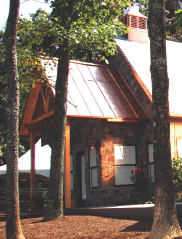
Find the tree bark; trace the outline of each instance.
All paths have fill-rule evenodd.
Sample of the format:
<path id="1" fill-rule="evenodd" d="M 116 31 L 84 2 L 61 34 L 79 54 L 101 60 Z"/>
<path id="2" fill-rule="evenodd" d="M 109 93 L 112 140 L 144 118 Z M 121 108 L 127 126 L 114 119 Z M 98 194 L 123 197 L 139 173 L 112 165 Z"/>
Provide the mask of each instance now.
<path id="1" fill-rule="evenodd" d="M 169 111 L 168 94 L 169 82 L 167 72 L 166 49 L 165 24 L 165 0 L 149 0 L 149 31 L 150 37 L 151 59 L 152 94 L 153 98 L 153 139 L 154 153 L 155 175 L 155 206 L 153 224 L 149 238 L 154 239 L 170 238 L 181 234 L 181 230 L 178 222 L 173 189 L 171 160 L 170 141 L 170 120 Z"/>
<path id="2" fill-rule="evenodd" d="M 5 36 L 6 61 L 7 65 L 8 87 L 8 95 L 7 118 L 7 155 L 6 159 L 7 165 L 6 188 L 6 238 L 10 239 L 15 238 L 17 239 L 24 238 L 21 228 L 20 219 L 19 201 L 18 178 L 18 135 L 19 113 L 19 92 L 18 73 L 17 69 L 16 46 L 16 41 L 17 27 L 19 11 L 19 0 L 10 0 L 10 7 Z"/>
<path id="3" fill-rule="evenodd" d="M 59 45 L 59 54 L 57 75 L 56 88 L 56 92 L 54 108 L 54 132 L 52 141 L 51 145 L 52 149 L 51 162 L 50 178 L 49 185 L 49 192 L 48 201 L 45 214 L 43 220 L 52 220 L 56 218 L 63 218 L 63 190 L 64 168 L 64 160 L 65 140 L 66 118 L 67 96 L 68 73 L 69 65 L 69 47 L 68 38 L 64 39 L 62 44 Z"/>

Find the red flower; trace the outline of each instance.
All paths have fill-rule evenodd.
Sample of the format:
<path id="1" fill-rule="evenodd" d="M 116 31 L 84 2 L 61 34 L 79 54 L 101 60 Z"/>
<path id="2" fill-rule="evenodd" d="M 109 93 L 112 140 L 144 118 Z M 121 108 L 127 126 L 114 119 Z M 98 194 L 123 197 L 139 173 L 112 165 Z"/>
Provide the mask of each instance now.
<path id="1" fill-rule="evenodd" d="M 138 169 L 141 171 L 141 168 Z"/>
<path id="2" fill-rule="evenodd" d="M 145 172 L 145 168 L 143 168 L 143 172 Z"/>
<path id="3" fill-rule="evenodd" d="M 137 171 L 138 169 L 136 166 L 134 170 Z"/>
<path id="4" fill-rule="evenodd" d="M 134 170 L 131 170 L 131 173 L 134 173 Z"/>

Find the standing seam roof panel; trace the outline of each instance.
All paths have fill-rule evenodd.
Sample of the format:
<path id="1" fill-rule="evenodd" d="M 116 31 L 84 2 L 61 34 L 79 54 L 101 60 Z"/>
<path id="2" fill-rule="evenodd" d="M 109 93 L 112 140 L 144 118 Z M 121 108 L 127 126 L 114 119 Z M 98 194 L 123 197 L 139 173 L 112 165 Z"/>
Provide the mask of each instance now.
<path id="1" fill-rule="evenodd" d="M 69 93 L 72 97 L 72 99 L 74 103 L 77 108 L 79 115 L 84 115 L 91 116 L 91 115 L 80 93 L 78 88 L 73 79 L 71 73 L 69 73 L 68 90 Z"/>
<path id="2" fill-rule="evenodd" d="M 77 64 L 77 66 L 82 75 L 84 79 L 85 83 L 87 86 L 91 95 L 92 95 L 93 99 L 93 104 L 95 105 L 94 109 L 94 113 L 93 114 L 99 116 L 104 116 L 103 112 L 98 103 L 96 99 L 97 95 L 96 93 L 95 95 L 95 92 L 93 88 L 93 85 L 95 85 L 95 82 L 93 77 L 89 70 L 87 65 L 85 65 Z M 98 113 L 98 115 L 97 115 L 96 110 Z"/>
<path id="3" fill-rule="evenodd" d="M 70 72 L 78 88 L 80 93 L 81 94 L 84 101 L 92 117 L 93 116 L 103 116 L 102 112 L 100 110 L 97 105 L 93 96 L 91 93 L 89 88 L 84 78 L 85 74 L 85 69 L 87 69 L 87 66 L 84 66 L 80 72 L 80 70 L 77 64 L 72 63 L 70 64 L 71 68 Z"/>
<path id="4" fill-rule="evenodd" d="M 109 102 L 105 91 L 108 91 L 108 89 L 105 89 L 101 84 L 102 82 L 100 80 L 100 73 L 98 78 L 98 73 L 99 73 L 97 68 L 95 67 L 93 68 L 92 66 L 88 66 L 89 69 L 91 73 L 92 74 L 96 84 L 97 84 L 98 87 L 97 87 L 100 91 L 102 95 L 104 98 L 105 103 L 104 107 L 102 104 L 101 106 L 104 112 L 104 115 L 107 116 L 115 118 L 116 117 L 115 113 L 112 108 Z M 101 99 L 98 99 L 98 103 L 100 100 Z"/>

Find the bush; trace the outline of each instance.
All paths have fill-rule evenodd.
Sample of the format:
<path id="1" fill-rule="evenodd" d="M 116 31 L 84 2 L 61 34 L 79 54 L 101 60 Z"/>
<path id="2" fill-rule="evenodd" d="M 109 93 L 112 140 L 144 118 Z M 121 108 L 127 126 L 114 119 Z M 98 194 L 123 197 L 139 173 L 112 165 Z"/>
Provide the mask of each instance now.
<path id="1" fill-rule="evenodd" d="M 179 188 L 182 184 L 182 158 L 178 157 L 177 158 L 173 158 L 172 163 L 172 171 L 173 181 L 174 187 L 175 189 L 179 189 Z"/>
<path id="2" fill-rule="evenodd" d="M 131 170 L 132 176 L 130 178 L 133 183 L 136 190 L 138 192 L 142 195 L 143 194 L 144 194 L 149 187 L 148 177 L 147 176 L 145 168 L 138 168 L 136 166 L 134 170 Z"/>
<path id="3" fill-rule="evenodd" d="M 178 203 L 182 202 L 182 192 L 179 192 L 175 194 L 175 202 Z"/>

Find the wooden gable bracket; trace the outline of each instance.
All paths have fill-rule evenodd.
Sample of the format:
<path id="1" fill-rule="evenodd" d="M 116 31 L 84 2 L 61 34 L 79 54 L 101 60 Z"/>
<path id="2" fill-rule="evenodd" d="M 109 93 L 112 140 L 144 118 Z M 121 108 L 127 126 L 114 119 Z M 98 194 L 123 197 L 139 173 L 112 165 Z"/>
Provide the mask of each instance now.
<path id="1" fill-rule="evenodd" d="M 43 115 L 38 117 L 30 122 L 33 124 L 36 123 L 44 119 L 53 115 L 54 115 L 54 110 L 51 111 Z"/>
<path id="2" fill-rule="evenodd" d="M 45 90 L 46 91 L 44 95 L 44 93 L 41 85 L 41 90 L 43 101 L 45 112 L 48 113 L 49 101 L 50 96 L 49 95 L 49 91 L 48 93 L 49 89 L 47 89 L 47 86 Z"/>
<path id="3" fill-rule="evenodd" d="M 46 85 L 45 89 L 43 89 L 44 84 L 43 86 L 41 83 L 41 89 L 40 89 L 42 96 L 44 107 L 45 112 L 48 113 L 49 107 L 49 103 L 50 101 L 53 105 L 54 104 L 53 99 L 51 97 L 51 87 L 50 87 Z"/>

